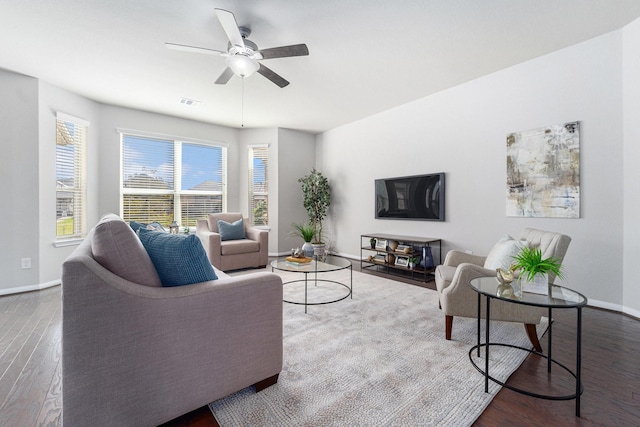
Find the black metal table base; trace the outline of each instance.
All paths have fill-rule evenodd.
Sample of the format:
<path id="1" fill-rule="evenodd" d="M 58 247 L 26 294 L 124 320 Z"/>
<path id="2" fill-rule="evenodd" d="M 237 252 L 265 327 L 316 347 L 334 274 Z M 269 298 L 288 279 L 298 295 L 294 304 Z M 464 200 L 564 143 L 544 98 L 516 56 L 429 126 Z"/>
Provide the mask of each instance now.
<path id="1" fill-rule="evenodd" d="M 335 303 L 343 300 L 351 296 L 352 299 L 352 291 L 351 287 L 343 283 L 334 280 L 322 279 L 314 279 L 314 284 L 316 285 L 321 282 L 337 284 L 347 289 L 347 294 L 337 299 L 328 301 L 316 302 L 309 302 L 307 298 L 308 298 L 308 282 L 305 276 L 305 279 L 300 279 L 287 282 L 283 282 L 283 286 L 290 284 L 301 282 L 305 282 L 305 299 L 302 303 L 301 301 L 283 300 L 283 302 L 292 304 L 303 305 L 305 306 L 305 314 L 307 311 L 307 306 L 320 305 Z"/>
<path id="2" fill-rule="evenodd" d="M 488 393 L 488 386 L 489 380 L 518 393 L 533 397 L 550 400 L 576 400 L 575 411 L 576 416 L 580 417 L 580 397 L 583 392 L 583 388 L 581 380 L 581 341 L 582 319 L 582 306 L 571 307 L 577 309 L 576 354 L 576 370 L 574 373 L 571 369 L 552 358 L 552 308 L 548 306 L 548 314 L 549 324 L 547 333 L 548 339 L 548 344 L 547 355 L 527 348 L 503 343 L 492 343 L 490 340 L 490 312 L 492 296 L 485 295 L 486 301 L 485 332 L 485 343 L 481 343 L 481 300 L 482 294 L 478 292 L 477 335 L 477 344 L 469 350 L 469 358 L 474 367 L 485 377 L 485 392 Z M 550 373 L 552 369 L 552 364 L 556 364 L 571 374 L 576 379 L 576 386 L 575 393 L 562 396 L 545 395 L 521 389 L 504 383 L 493 377 L 489 373 L 489 348 L 492 346 L 501 346 L 514 348 L 526 351 L 530 353 L 547 359 L 547 371 Z M 485 348 L 485 363 L 484 370 L 477 365 L 473 358 L 472 354 L 475 350 L 480 358 L 480 348 Z"/>

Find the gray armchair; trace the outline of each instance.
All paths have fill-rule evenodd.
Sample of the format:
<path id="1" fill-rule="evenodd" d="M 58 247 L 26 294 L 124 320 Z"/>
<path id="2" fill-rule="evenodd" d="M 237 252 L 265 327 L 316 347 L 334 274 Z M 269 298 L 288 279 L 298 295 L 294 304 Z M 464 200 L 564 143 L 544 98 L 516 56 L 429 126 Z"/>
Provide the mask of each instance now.
<path id="1" fill-rule="evenodd" d="M 241 213 L 215 213 L 209 215 L 207 219 L 197 220 L 196 233 L 204 247 L 211 264 L 222 271 L 226 271 L 252 267 L 266 267 L 268 260 L 268 231 L 251 226 L 245 218 L 244 223 L 245 238 L 234 240 L 222 240 L 217 222 L 219 220 L 231 223 L 243 218 Z"/>
<path id="2" fill-rule="evenodd" d="M 477 318 L 477 295 L 468 285 L 471 280 L 478 277 L 495 276 L 497 271 L 483 267 L 487 257 L 468 254 L 464 252 L 454 250 L 447 253 L 443 264 L 438 266 L 435 273 L 435 280 L 441 308 L 445 316 L 445 336 L 447 340 L 451 340 L 453 321 L 454 316 L 470 317 Z M 514 304 L 496 300 L 491 306 L 491 319 L 496 320 L 523 323 L 528 336 L 536 351 L 542 351 L 536 332 L 535 326 L 546 313 L 544 308 Z M 570 242 L 571 237 L 558 233 L 527 228 L 521 232 L 518 240 L 525 240 L 529 246 L 538 247 L 542 250 L 543 258 L 551 257 L 563 260 Z M 485 317 L 485 306 L 481 311 L 481 317 Z M 553 282 L 555 275 L 549 275 L 549 281 Z"/>

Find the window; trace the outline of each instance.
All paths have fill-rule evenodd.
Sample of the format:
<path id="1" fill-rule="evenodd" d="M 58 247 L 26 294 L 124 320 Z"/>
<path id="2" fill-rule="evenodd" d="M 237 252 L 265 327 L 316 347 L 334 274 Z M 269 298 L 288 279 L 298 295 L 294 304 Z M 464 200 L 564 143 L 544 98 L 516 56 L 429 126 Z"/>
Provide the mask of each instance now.
<path id="1" fill-rule="evenodd" d="M 85 158 L 88 122 L 59 112 L 56 118 L 56 239 L 60 240 L 85 237 L 86 232 L 86 181 Z"/>
<path id="2" fill-rule="evenodd" d="M 252 224 L 257 225 L 268 225 L 268 145 L 261 145 L 259 146 L 249 146 L 249 219 Z"/>
<path id="3" fill-rule="evenodd" d="M 122 149 L 122 216 L 125 221 L 154 222 L 167 226 L 174 220 L 183 226 L 195 226 L 197 219 L 205 218 L 209 213 L 222 212 L 226 209 L 226 147 L 121 133 Z"/>

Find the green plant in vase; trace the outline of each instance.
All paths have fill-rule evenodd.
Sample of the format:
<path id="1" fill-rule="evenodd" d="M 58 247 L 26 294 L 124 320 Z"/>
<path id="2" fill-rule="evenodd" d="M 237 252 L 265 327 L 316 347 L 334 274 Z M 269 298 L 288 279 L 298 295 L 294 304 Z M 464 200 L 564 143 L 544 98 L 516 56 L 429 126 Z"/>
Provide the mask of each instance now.
<path id="1" fill-rule="evenodd" d="M 290 235 L 302 238 L 305 242 L 302 248 L 305 253 L 305 256 L 313 256 L 313 246 L 311 243 L 315 235 L 315 228 L 310 224 L 305 224 L 293 223 L 293 229 L 290 233 Z"/>
<path id="2" fill-rule="evenodd" d="M 551 257 L 544 259 L 542 257 L 542 251 L 538 248 L 524 247 L 519 254 L 514 257 L 514 261 L 512 264 L 511 269 L 515 271 L 520 271 L 520 273 L 527 281 L 532 282 L 537 274 L 552 274 L 563 280 L 565 278 L 562 269 L 561 261 Z"/>

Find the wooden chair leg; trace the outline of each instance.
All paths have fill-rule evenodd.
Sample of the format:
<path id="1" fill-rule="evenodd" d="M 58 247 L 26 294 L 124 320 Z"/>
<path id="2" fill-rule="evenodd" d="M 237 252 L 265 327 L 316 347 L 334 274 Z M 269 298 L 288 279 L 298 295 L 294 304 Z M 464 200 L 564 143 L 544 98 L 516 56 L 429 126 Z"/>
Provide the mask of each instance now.
<path id="1" fill-rule="evenodd" d="M 273 376 L 260 381 L 254 384 L 255 389 L 256 393 L 261 391 L 270 386 L 276 384 L 278 380 L 279 374 L 277 374 Z"/>
<path id="2" fill-rule="evenodd" d="M 536 325 L 534 324 L 524 324 L 525 329 L 528 337 L 535 350 L 538 352 L 542 352 L 542 348 L 539 341 L 537 336 Z"/>
<path id="3" fill-rule="evenodd" d="M 452 328 L 453 320 L 453 316 L 446 315 L 445 318 L 445 334 L 446 340 L 451 340 Z"/>

